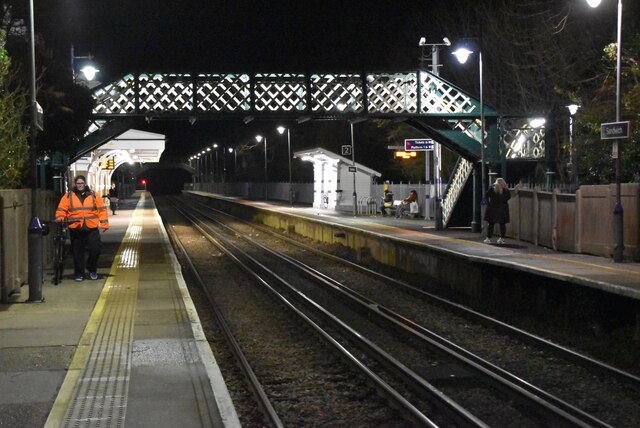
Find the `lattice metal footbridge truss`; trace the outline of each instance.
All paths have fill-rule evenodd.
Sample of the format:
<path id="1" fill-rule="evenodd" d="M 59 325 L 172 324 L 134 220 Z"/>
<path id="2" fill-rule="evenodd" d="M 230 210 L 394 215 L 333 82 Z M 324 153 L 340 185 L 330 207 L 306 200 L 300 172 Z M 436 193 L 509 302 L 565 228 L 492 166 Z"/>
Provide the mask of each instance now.
<path id="1" fill-rule="evenodd" d="M 129 74 L 113 82 L 99 86 L 92 91 L 96 102 L 93 115 L 101 129 L 86 137 L 83 150 L 90 150 L 131 127 L 129 119 L 176 119 L 195 120 L 232 118 L 317 119 L 349 120 L 357 117 L 402 120 L 457 153 L 463 158 L 450 182 L 456 184 L 448 189 L 443 202 L 444 214 L 447 220 L 474 165 L 481 159 L 480 132 L 480 105 L 478 100 L 454 85 L 427 71 L 368 73 L 209 73 L 192 74 L 150 73 Z M 491 164 L 510 159 L 532 159 L 545 157 L 544 128 L 531 127 L 526 120 L 502 120 L 493 108 L 485 104 L 485 160 Z"/>

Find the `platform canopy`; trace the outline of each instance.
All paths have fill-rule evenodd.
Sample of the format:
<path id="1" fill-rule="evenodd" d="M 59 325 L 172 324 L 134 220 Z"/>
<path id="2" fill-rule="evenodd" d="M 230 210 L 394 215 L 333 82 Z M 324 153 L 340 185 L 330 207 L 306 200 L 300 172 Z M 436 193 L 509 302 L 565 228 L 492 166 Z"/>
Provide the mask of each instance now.
<path id="1" fill-rule="evenodd" d="M 156 163 L 160 161 L 160 158 L 165 149 L 166 140 L 165 135 L 134 129 L 130 129 L 119 136 L 110 140 L 95 151 L 101 154 L 116 151 L 115 156 L 118 156 L 124 162 L 132 161 L 135 163 Z"/>
<path id="2" fill-rule="evenodd" d="M 110 139 L 98 146 L 93 147 L 92 150 L 79 154 L 71 165 L 70 169 L 73 175 L 86 174 L 89 182 L 95 190 L 100 190 L 109 186 L 113 172 L 121 165 L 126 163 L 132 165 L 137 164 L 158 163 L 165 149 L 166 139 L 165 135 L 134 129 L 130 129 Z"/>

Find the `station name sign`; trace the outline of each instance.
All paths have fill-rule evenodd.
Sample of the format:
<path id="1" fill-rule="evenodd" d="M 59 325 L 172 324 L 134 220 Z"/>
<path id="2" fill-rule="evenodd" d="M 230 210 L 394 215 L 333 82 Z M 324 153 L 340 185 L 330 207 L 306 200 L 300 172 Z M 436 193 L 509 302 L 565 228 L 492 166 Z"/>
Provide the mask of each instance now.
<path id="1" fill-rule="evenodd" d="M 601 139 L 608 139 L 629 138 L 630 130 L 630 121 L 624 122 L 601 123 Z"/>
<path id="2" fill-rule="evenodd" d="M 434 140 L 430 139 L 404 139 L 405 144 L 404 151 L 432 151 L 434 147 Z"/>

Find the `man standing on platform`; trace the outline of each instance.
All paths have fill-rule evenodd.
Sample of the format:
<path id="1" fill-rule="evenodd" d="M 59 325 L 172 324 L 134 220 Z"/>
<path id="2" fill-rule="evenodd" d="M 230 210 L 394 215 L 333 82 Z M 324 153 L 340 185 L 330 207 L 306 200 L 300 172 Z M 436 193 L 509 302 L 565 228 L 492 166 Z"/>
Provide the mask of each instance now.
<path id="1" fill-rule="evenodd" d="M 102 199 L 96 195 L 86 184 L 85 176 L 79 175 L 74 180 L 75 184 L 74 188 L 62 196 L 56 211 L 56 221 L 67 221 L 70 234 L 71 246 L 74 262 L 74 276 L 76 281 L 84 281 L 85 266 L 88 271 L 92 280 L 98 280 L 97 266 L 101 248 L 100 229 L 104 232 L 109 229 L 107 209 Z M 88 248 L 89 255 L 85 262 L 85 248 Z"/>

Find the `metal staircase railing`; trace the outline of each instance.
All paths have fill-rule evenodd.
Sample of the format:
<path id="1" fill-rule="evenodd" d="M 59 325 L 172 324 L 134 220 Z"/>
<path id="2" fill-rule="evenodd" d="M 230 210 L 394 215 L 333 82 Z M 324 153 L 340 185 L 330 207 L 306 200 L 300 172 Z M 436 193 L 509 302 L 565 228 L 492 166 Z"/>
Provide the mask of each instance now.
<path id="1" fill-rule="evenodd" d="M 442 202 L 443 224 L 446 227 L 463 190 L 467 180 L 473 169 L 473 164 L 460 156 L 454 168 L 454 172 L 445 192 Z"/>

